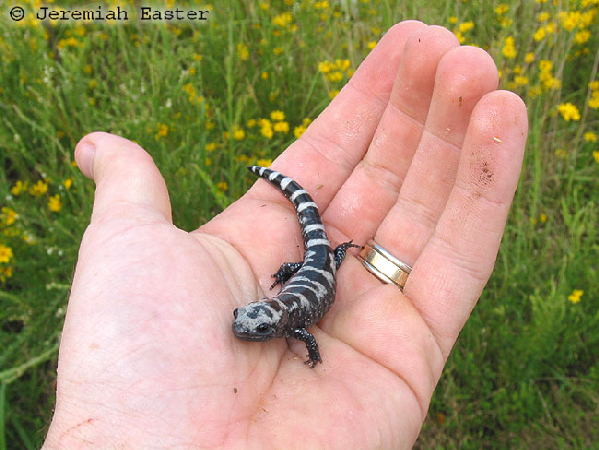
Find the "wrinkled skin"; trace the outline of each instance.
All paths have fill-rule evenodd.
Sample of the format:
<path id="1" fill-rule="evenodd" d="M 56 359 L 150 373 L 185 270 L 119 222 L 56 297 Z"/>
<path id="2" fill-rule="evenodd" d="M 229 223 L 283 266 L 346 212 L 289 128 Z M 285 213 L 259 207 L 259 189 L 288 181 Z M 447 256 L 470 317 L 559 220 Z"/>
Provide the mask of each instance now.
<path id="1" fill-rule="evenodd" d="M 362 244 L 371 238 L 414 268 L 402 294 L 395 286 L 384 285 L 365 270 L 352 250 L 339 271 L 337 300 L 323 320 L 311 330 L 318 340 L 323 360 L 313 371 L 305 366 L 306 348 L 302 342 L 280 339 L 260 343 L 237 340 L 231 331 L 234 309 L 269 293 L 270 276 L 284 261 L 302 260 L 301 236 L 291 205 L 273 188 L 260 180 L 246 195 L 208 223 L 188 234 L 172 225 L 169 199 L 164 182 L 148 153 L 128 140 L 100 132 L 85 136 L 74 151 L 80 169 L 97 184 L 92 218 L 82 242 L 60 347 L 56 411 L 43 449 L 99 448 L 257 449 L 325 448 L 408 449 L 417 438 L 433 392 L 448 355 L 490 275 L 518 179 L 527 131 L 526 107 L 515 94 L 497 90 L 498 76 L 492 58 L 481 49 L 461 46 L 448 30 L 411 21 L 392 27 L 352 77 L 349 83 L 297 142 L 292 145 L 271 165 L 302 184 L 318 202 L 333 245 L 350 240 Z"/>

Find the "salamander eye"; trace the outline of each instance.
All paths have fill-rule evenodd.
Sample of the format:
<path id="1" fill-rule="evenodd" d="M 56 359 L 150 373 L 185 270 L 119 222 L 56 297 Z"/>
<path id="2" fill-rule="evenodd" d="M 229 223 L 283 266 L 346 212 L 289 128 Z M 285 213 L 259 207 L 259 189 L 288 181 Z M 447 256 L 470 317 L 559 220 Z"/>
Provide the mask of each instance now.
<path id="1" fill-rule="evenodd" d="M 270 328 L 270 325 L 267 323 L 261 323 L 256 329 L 258 332 L 263 333 L 267 332 Z"/>
<path id="2" fill-rule="evenodd" d="M 235 318 L 237 318 L 238 314 L 238 312 L 239 308 L 235 308 L 233 312 Z"/>

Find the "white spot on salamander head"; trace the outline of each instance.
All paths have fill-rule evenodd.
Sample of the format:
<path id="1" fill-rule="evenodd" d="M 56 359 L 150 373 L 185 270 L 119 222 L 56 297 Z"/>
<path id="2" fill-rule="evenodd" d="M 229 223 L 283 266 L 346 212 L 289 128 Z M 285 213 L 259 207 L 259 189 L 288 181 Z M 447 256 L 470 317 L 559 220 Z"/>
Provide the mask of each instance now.
<path id="1" fill-rule="evenodd" d="M 232 326 L 233 332 L 239 339 L 250 341 L 265 341 L 277 336 L 278 327 L 281 321 L 282 313 L 278 305 L 270 302 L 262 301 L 258 301 L 249 304 L 245 307 L 235 309 L 234 312 L 235 319 Z"/>

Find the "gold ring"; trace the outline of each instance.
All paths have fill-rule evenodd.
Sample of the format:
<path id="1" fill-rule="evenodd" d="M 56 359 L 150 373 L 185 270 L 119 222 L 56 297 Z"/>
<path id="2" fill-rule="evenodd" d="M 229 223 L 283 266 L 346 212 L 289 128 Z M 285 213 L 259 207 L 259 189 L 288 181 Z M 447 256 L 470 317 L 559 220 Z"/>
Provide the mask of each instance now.
<path id="1" fill-rule="evenodd" d="M 410 266 L 397 259 L 386 250 L 375 243 L 371 239 L 359 254 L 366 269 L 382 281 L 389 284 L 396 284 L 402 291 L 412 270 Z"/>

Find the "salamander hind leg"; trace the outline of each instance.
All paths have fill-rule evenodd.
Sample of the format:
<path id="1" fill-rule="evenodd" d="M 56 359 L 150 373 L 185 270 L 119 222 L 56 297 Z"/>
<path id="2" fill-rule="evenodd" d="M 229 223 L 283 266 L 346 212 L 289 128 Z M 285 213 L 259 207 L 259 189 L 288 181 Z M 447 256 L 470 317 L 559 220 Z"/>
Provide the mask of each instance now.
<path id="1" fill-rule="evenodd" d="M 288 262 L 284 262 L 281 266 L 277 272 L 271 276 L 275 278 L 275 282 L 271 285 L 270 289 L 272 289 L 278 284 L 282 285 L 292 277 L 302 266 L 304 262 L 294 262 L 296 263 Z"/>
<path id="2" fill-rule="evenodd" d="M 352 248 L 364 248 L 360 245 L 352 244 L 353 240 L 348 241 L 350 242 L 343 243 L 334 249 L 334 255 L 336 264 L 336 268 L 339 269 L 340 266 L 346 255 L 347 249 Z"/>
<path id="3" fill-rule="evenodd" d="M 293 337 L 304 342 L 306 345 L 308 352 L 308 360 L 304 362 L 312 368 L 314 368 L 318 363 L 322 363 L 322 360 L 320 356 L 317 343 L 315 337 L 304 328 L 297 328 L 293 330 Z"/>

